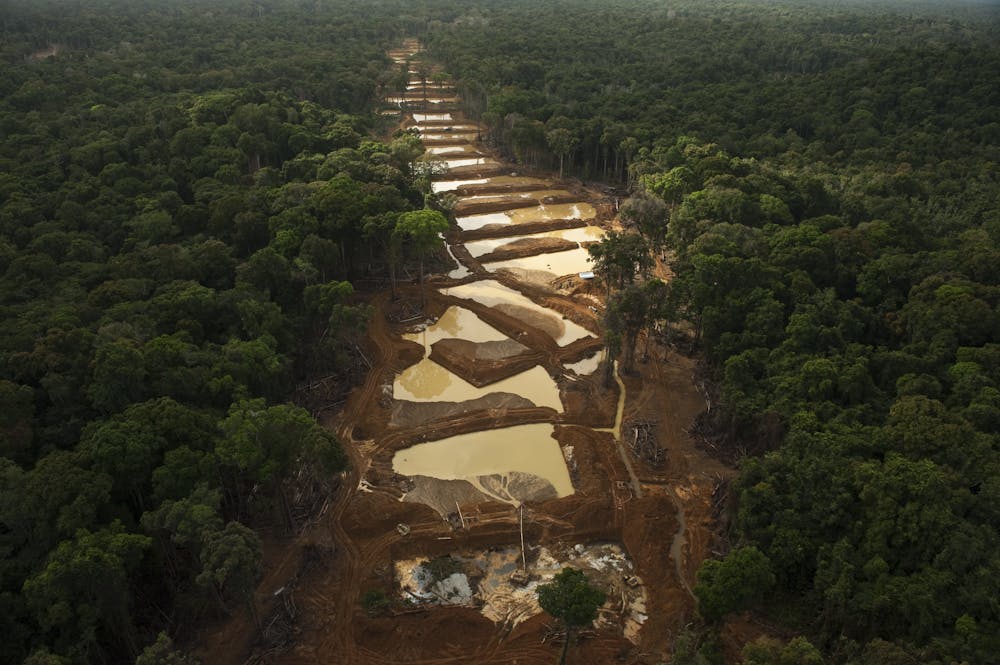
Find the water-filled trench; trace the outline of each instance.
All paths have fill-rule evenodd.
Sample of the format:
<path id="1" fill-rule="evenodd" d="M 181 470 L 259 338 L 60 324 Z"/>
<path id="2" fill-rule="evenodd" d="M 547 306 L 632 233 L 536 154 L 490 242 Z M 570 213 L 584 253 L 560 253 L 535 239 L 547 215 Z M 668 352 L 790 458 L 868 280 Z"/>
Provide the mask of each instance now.
<path id="1" fill-rule="evenodd" d="M 418 359 L 396 373 L 386 388 L 395 409 L 432 407 L 426 419 L 400 419 L 395 427 L 419 426 L 419 443 L 395 450 L 390 463 L 394 472 L 408 478 L 402 500 L 424 503 L 447 519 L 467 520 L 471 504 L 493 501 L 515 506 L 564 498 L 576 493 L 578 441 L 565 433 L 575 417 L 571 400 L 563 401 L 571 385 L 592 381 L 604 358 L 594 332 L 546 304 L 555 303 L 543 293 L 557 293 L 566 276 L 592 270 L 586 244 L 602 240 L 605 231 L 593 224 L 599 214 L 586 193 L 553 179 L 519 175 L 514 167 L 494 158 L 482 141 L 481 128 L 450 107 L 438 109 L 434 103 L 454 100 L 450 81 L 427 86 L 426 103 L 422 103 L 424 83 L 412 70 L 407 92 L 397 98 L 403 126 L 415 127 L 425 144 L 426 158 L 446 168 L 431 184 L 431 192 L 456 205 L 448 252 L 454 264 L 431 281 L 440 316 L 416 324 L 401 337 L 424 348 Z M 567 565 L 586 569 L 621 602 L 617 615 L 627 638 L 634 642 L 646 617 L 646 593 L 623 546 L 607 543 L 528 547 L 516 546 L 452 555 L 454 571 L 441 580 L 429 574 L 424 559 L 396 560 L 394 571 L 404 597 L 418 602 L 479 605 L 484 617 L 512 626 L 540 612 L 536 589 Z M 619 397 L 614 426 L 603 430 L 620 436 L 625 384 L 619 380 Z M 546 421 L 514 424 L 520 418 L 504 418 L 514 408 Z M 528 583 L 512 583 L 513 571 L 530 567 Z M 470 378 L 467 369 L 502 367 L 506 362 L 511 371 L 483 372 Z M 434 437 L 434 424 L 439 422 L 457 435 Z M 563 303 L 558 308 L 578 312 L 584 303 Z M 461 420 L 478 409 L 475 429 Z M 397 62 L 408 62 L 415 53 L 393 54 Z"/>
<path id="2" fill-rule="evenodd" d="M 464 242 L 469 257 L 487 257 L 481 268 L 488 272 L 504 270 L 516 276 L 533 273 L 532 283 L 541 275 L 551 279 L 592 269 L 584 243 L 599 241 L 605 233 L 599 227 L 589 226 L 524 233 L 517 225 L 565 220 L 593 221 L 598 213 L 589 201 L 544 203 L 544 200 L 573 201 L 574 195 L 550 179 L 517 175 L 513 166 L 494 159 L 480 142 L 480 127 L 456 111 L 435 112 L 434 102 L 453 101 L 450 83 L 427 87 L 427 104 L 420 99 L 424 82 L 412 74 L 405 94 L 388 100 L 405 103 L 404 124 L 410 121 L 426 144 L 425 158 L 442 163 L 447 171 L 432 182 L 431 193 L 456 195 L 458 207 L 488 209 L 492 212 L 453 217 L 461 231 L 475 231 L 495 224 L 511 229 L 502 236 Z M 558 349 L 595 335 L 590 330 L 499 281 L 484 277 L 468 282 L 472 272 L 456 257 L 455 246 L 447 247 L 456 267 L 444 276 L 466 282 L 438 287 L 439 293 L 468 302 L 467 306 L 449 306 L 437 320 L 423 323 L 403 337 L 424 346 L 423 357 L 394 376 L 390 394 L 398 403 L 456 403 L 452 417 L 461 417 L 464 404 L 498 394 L 514 395 L 536 407 L 550 408 L 556 417 L 564 411 L 559 382 L 576 380 L 593 372 L 600 360 L 598 353 L 562 367 L 536 363 L 485 385 L 474 385 L 441 363 L 433 350 L 444 344 L 452 354 L 467 352 L 469 366 L 500 364 L 534 351 L 481 319 L 472 309 L 486 307 L 517 321 L 528 330 L 547 335 Z M 472 432 L 430 441 L 398 451 L 392 461 L 394 471 L 414 478 L 469 482 L 486 497 L 516 504 L 542 496 L 562 497 L 574 492 L 564 455 L 551 424 L 543 423 Z M 476 168 L 511 167 L 508 174 L 484 177 L 448 175 L 453 168 L 469 172 Z M 538 494 L 540 485 L 550 489 Z"/>

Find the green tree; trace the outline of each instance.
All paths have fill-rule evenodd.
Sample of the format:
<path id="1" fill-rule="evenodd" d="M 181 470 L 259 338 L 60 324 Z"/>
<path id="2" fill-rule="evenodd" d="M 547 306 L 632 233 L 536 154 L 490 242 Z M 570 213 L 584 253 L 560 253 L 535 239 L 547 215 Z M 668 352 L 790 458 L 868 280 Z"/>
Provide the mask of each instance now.
<path id="1" fill-rule="evenodd" d="M 197 665 L 198 661 L 175 648 L 173 642 L 165 632 L 160 632 L 155 642 L 145 648 L 135 661 L 135 665 Z"/>
<path id="2" fill-rule="evenodd" d="M 644 238 L 638 234 L 610 231 L 599 243 L 589 246 L 588 251 L 594 263 L 595 272 L 601 275 L 607 285 L 608 299 L 610 300 L 612 288 L 622 289 L 635 281 L 638 277 L 648 275 L 653 266 L 653 260 L 650 254 L 648 245 Z"/>
<path id="3" fill-rule="evenodd" d="M 548 146 L 559 158 L 559 175 L 560 181 L 563 177 L 563 172 L 564 158 L 573 152 L 579 144 L 579 140 L 570 130 L 563 128 L 557 128 L 546 132 L 545 139 Z"/>
<path id="4" fill-rule="evenodd" d="M 345 468 L 345 458 L 335 437 L 316 423 L 306 410 L 288 404 L 266 407 L 263 398 L 233 402 L 226 417 L 219 425 L 223 435 L 216 445 L 216 455 L 228 478 L 227 486 L 231 499 L 237 506 L 237 514 L 242 514 L 243 504 L 251 486 L 257 483 L 263 483 L 271 496 L 278 499 L 283 521 L 289 529 L 293 525 L 284 481 L 301 466 L 315 466 L 330 474 Z"/>
<path id="5" fill-rule="evenodd" d="M 70 665 L 71 661 L 67 658 L 51 653 L 47 647 L 43 647 L 31 653 L 23 662 L 22 665 Z"/>
<path id="6" fill-rule="evenodd" d="M 419 261 L 419 273 L 421 297 L 421 306 L 425 306 L 424 279 L 424 259 L 442 245 L 442 236 L 448 229 L 448 220 L 439 212 L 425 208 L 421 210 L 405 212 L 400 215 L 395 228 L 395 233 L 408 240 Z"/>
<path id="7" fill-rule="evenodd" d="M 35 409 L 33 402 L 34 392 L 30 386 L 22 385 L 0 378 L 0 456 L 15 460 L 23 463 L 31 460 Z"/>
<path id="8" fill-rule="evenodd" d="M 620 216 L 623 221 L 634 225 L 648 242 L 653 250 L 657 251 L 662 248 L 665 238 L 669 216 L 668 206 L 660 199 L 644 193 L 637 193 L 622 204 L 620 211 Z"/>
<path id="9" fill-rule="evenodd" d="M 720 620 L 724 615 L 744 608 L 753 602 L 758 600 L 774 586 L 775 578 L 769 559 L 754 546 L 745 546 L 733 550 L 723 559 L 709 559 L 702 564 L 697 574 L 697 584 L 694 590 L 698 603 L 698 611 L 706 620 L 714 622 Z"/>
<path id="10" fill-rule="evenodd" d="M 100 423 L 95 421 L 86 427 L 79 449 L 92 469 L 105 474 L 114 480 L 116 498 L 132 505 L 137 514 L 141 513 L 147 500 L 149 475 L 159 465 L 166 442 L 146 421 L 121 418 Z"/>
<path id="11" fill-rule="evenodd" d="M 110 526 L 95 532 L 80 529 L 73 540 L 62 542 L 50 555 L 41 569 L 24 582 L 24 593 L 35 618 L 50 637 L 56 650 L 75 659 L 88 660 L 115 643 L 133 658 L 137 652 L 130 608 L 130 581 L 132 572 L 139 566 L 144 551 L 149 547 L 150 539 L 145 536 L 127 533 L 118 521 Z"/>
<path id="12" fill-rule="evenodd" d="M 674 206 L 680 203 L 685 196 L 697 188 L 697 179 L 694 173 L 686 166 L 678 166 L 665 173 L 646 174 L 640 177 L 640 182 L 645 190 L 654 194 L 669 205 Z"/>
<path id="13" fill-rule="evenodd" d="M 537 589 L 539 603 L 544 610 L 562 622 L 566 630 L 566 637 L 560 659 L 560 664 L 565 663 L 567 651 L 575 630 L 590 624 L 597 618 L 598 609 L 605 603 L 605 593 L 591 585 L 582 570 L 565 567 L 556 575 L 551 583 L 540 585 Z"/>
<path id="14" fill-rule="evenodd" d="M 197 583 L 214 591 L 221 608 L 228 611 L 227 597 L 235 597 L 247 607 L 256 623 L 260 623 L 254 598 L 254 591 L 260 570 L 261 548 L 259 539 L 253 531 L 238 522 L 229 522 L 224 529 L 208 533 L 203 542 L 201 555 L 203 567 L 196 579 Z"/>
<path id="15" fill-rule="evenodd" d="M 622 340 L 621 344 L 624 351 L 623 365 L 622 369 L 627 373 L 634 371 L 634 365 L 638 335 L 649 320 L 651 304 L 649 291 L 643 286 L 631 284 L 615 296 L 608 304 L 608 311 L 606 315 L 606 321 L 620 323 Z M 611 335 L 619 334 L 617 330 L 612 330 Z"/>
<path id="16" fill-rule="evenodd" d="M 743 649 L 743 656 L 745 665 L 823 665 L 823 659 L 819 651 L 805 638 L 800 636 L 793 639 L 786 644 L 772 638 L 762 637 L 746 645 Z"/>
<path id="17" fill-rule="evenodd" d="M 102 412 L 109 413 L 119 411 L 130 403 L 141 400 L 145 388 L 146 374 L 141 352 L 133 341 L 124 339 L 105 344 L 99 348 L 94 359 L 93 379 L 88 391 L 95 407 Z"/>

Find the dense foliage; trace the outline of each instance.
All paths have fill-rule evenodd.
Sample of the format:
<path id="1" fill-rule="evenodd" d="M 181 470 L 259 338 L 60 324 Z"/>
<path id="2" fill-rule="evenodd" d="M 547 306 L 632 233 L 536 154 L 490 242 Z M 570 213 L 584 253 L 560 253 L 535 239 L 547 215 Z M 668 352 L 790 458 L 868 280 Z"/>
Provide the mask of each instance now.
<path id="1" fill-rule="evenodd" d="M 553 2 L 476 7 L 430 28 L 429 47 L 461 81 L 471 112 L 482 116 L 496 145 L 522 162 L 620 180 L 633 189 L 622 215 L 655 251 L 665 251 L 676 277 L 667 285 L 642 280 L 642 242 L 630 250 L 618 235 L 592 251 L 615 296 L 606 314 L 609 346 L 632 348 L 636 327 L 673 321 L 672 334 L 687 330 L 701 347 L 724 403 L 708 426 L 715 435 L 755 455 L 741 464 L 733 559 L 706 565 L 699 595 L 707 619 L 752 604 L 771 588 L 767 609 L 814 640 L 836 662 L 1000 662 L 997 580 L 1000 576 L 1000 256 L 1000 25 L 995 5 L 797 6 L 786 3 L 631 3 Z M 752 652 L 753 662 L 784 662 L 784 651 L 764 645 Z M 787 657 L 813 663 L 816 653 L 794 647 Z"/>
<path id="2" fill-rule="evenodd" d="M 596 251 L 614 298 L 607 311 L 609 347 L 633 352 L 642 326 L 696 339 L 719 386 L 724 409 L 713 409 L 715 433 L 751 451 L 739 479 L 735 558 L 707 566 L 701 590 L 710 620 L 770 593 L 766 606 L 840 663 L 998 662 L 1000 549 L 1000 46 L 996 9 L 988 4 L 796 6 L 781 2 L 474 2 L 378 3 L 98 2 L 72 5 L 16 0 L 0 8 L 0 605 L 1 662 L 130 662 L 148 644 L 139 662 L 183 662 L 161 630 L 177 635 L 207 616 L 249 604 L 261 554 L 258 526 L 287 529 L 296 521 L 292 488 L 320 483 L 345 462 L 334 439 L 287 399 L 297 380 L 312 373 L 346 383 L 354 345 L 368 312 L 352 298 L 357 279 L 391 273 L 404 248 L 420 261 L 431 215 L 398 216 L 424 206 L 409 164 L 419 149 L 408 135 L 384 144 L 367 138 L 380 124 L 368 111 L 383 89 L 399 83 L 383 52 L 401 35 L 417 31 L 460 83 L 469 111 L 490 126 L 489 140 L 518 161 L 630 186 L 622 215 L 643 237 L 616 236 Z M 752 662 L 817 662 L 803 639 L 784 646 L 763 642 L 746 652 Z M 677 278 L 670 282 L 646 281 L 647 249 L 668 255 Z"/>
<path id="3" fill-rule="evenodd" d="M 304 515 L 296 500 L 326 491 L 346 460 L 337 442 L 305 409 L 287 402 L 298 380 L 315 376 L 347 388 L 352 358 L 369 310 L 356 302 L 352 280 L 381 273 L 408 243 L 391 232 L 399 213 L 424 206 L 409 167 L 420 147 L 411 135 L 384 144 L 367 138 L 380 124 L 371 111 L 392 71 L 384 50 L 396 42 L 396 23 L 362 8 L 213 2 L 52 4 L 33 2 L 4 2 L 0 103 L 0 511 L 0 663 L 131 662 L 149 644 L 140 662 L 184 662 L 161 629 L 182 636 L 214 614 L 250 607 L 261 560 L 260 529 L 281 533 L 295 528 Z"/>

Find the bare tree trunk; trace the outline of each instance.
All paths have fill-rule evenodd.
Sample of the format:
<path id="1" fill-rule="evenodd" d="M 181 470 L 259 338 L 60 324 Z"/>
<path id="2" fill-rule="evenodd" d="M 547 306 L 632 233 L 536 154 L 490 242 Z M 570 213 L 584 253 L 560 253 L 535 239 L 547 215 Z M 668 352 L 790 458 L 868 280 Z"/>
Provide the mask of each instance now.
<path id="1" fill-rule="evenodd" d="M 424 273 L 423 258 L 419 262 L 419 280 L 420 284 L 421 306 L 422 312 L 425 307 L 424 277 Z"/>
<path id="2" fill-rule="evenodd" d="M 570 641 L 572 637 L 572 630 L 567 624 L 566 631 L 566 636 L 563 648 L 560 656 L 559 665 L 565 665 Z"/>

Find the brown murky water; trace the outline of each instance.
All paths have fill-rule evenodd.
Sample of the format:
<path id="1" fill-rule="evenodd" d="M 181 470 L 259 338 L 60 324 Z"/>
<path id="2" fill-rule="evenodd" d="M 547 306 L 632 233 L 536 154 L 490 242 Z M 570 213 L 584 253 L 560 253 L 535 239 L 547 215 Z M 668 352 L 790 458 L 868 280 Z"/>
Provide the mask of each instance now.
<path id="1" fill-rule="evenodd" d="M 473 312 L 462 307 L 450 306 L 437 321 L 425 327 L 420 331 L 403 335 L 404 339 L 421 343 L 425 349 L 425 355 L 429 352 L 430 346 L 441 339 L 456 338 L 472 341 L 476 343 L 505 340 L 507 336 L 483 321 Z"/>
<path id="2" fill-rule="evenodd" d="M 449 91 L 453 89 L 453 86 L 446 84 L 439 84 L 431 82 L 427 82 L 426 89 L 430 91 L 438 91 L 445 90 Z M 420 81 L 415 83 L 408 83 L 406 87 L 407 91 L 422 90 L 424 86 Z"/>
<path id="3" fill-rule="evenodd" d="M 587 220 L 595 218 L 597 213 L 594 207 L 588 203 L 571 203 L 565 204 L 540 205 L 537 209 L 531 208 L 523 208 L 515 210 L 509 212 L 512 223 L 516 224 L 525 222 L 546 221 L 557 219 L 578 219 Z"/>
<path id="4" fill-rule="evenodd" d="M 452 169 L 470 166 L 497 166 L 501 163 L 490 157 L 469 157 L 467 158 L 458 158 L 452 159 L 446 158 L 442 160 L 448 169 Z"/>
<path id="5" fill-rule="evenodd" d="M 471 271 L 461 262 L 457 258 L 454 253 L 451 245 L 445 243 L 445 247 L 450 257 L 455 262 L 455 268 L 447 273 L 447 277 L 454 279 L 461 279 L 471 274 Z"/>
<path id="6" fill-rule="evenodd" d="M 551 237 L 579 243 L 597 241 L 601 240 L 605 236 L 605 231 L 599 227 L 593 226 L 585 226 L 574 228 L 551 231 L 535 234 L 512 236 L 474 241 L 464 243 L 466 248 L 474 258 L 488 254 L 498 249 L 503 248 L 512 243 L 529 239 Z"/>
<path id="7" fill-rule="evenodd" d="M 464 144 L 465 145 L 443 146 L 431 146 L 426 148 L 425 154 L 443 156 L 469 154 L 479 155 L 478 149 L 474 145 Z"/>
<path id="8" fill-rule="evenodd" d="M 472 300 L 487 306 L 503 309 L 512 306 L 526 310 L 555 324 L 560 332 L 552 336 L 558 345 L 563 346 L 592 335 L 588 330 L 568 319 L 561 318 L 557 313 L 534 302 L 519 292 L 509 288 L 494 280 L 483 280 L 445 289 L 441 292 L 459 298 Z"/>
<path id="9" fill-rule="evenodd" d="M 471 433 L 415 446 L 397 453 L 392 464 L 397 473 L 447 480 L 466 480 L 490 496 L 505 501 L 487 486 L 498 479 L 488 480 L 484 477 L 508 474 L 531 474 L 550 482 L 560 497 L 574 492 L 561 450 L 553 437 L 553 424 L 538 424 Z M 453 305 L 438 320 L 419 331 L 406 334 L 405 338 L 424 345 L 424 358 L 396 376 L 392 387 L 394 399 L 422 402 L 460 402 L 499 392 L 513 393 L 538 405 L 562 411 L 558 386 L 541 365 L 480 389 L 429 359 L 430 345 L 449 337 L 480 343 L 500 341 L 508 338 L 467 309 Z M 441 292 L 494 307 L 550 334 L 560 346 L 592 335 L 588 330 L 494 280 L 484 280 L 446 289 Z M 442 163 L 449 169 L 502 164 L 480 152 L 475 144 L 479 134 L 479 126 L 455 120 L 452 114 L 425 111 L 410 114 L 422 139 L 450 144 L 426 145 L 425 158 Z M 566 190 L 554 188 L 545 179 L 521 177 L 513 173 L 505 176 L 442 180 L 432 183 L 432 192 L 441 193 L 472 185 L 536 186 L 529 192 L 471 195 L 464 200 L 489 203 L 570 196 Z M 478 228 L 487 224 L 511 224 L 558 219 L 591 219 L 597 214 L 588 203 L 545 205 L 457 219 L 463 229 Z M 586 268 L 586 251 L 578 249 L 489 264 L 488 270 L 506 267 L 572 272 Z M 440 92 L 414 79 L 412 71 L 406 94 L 388 100 L 405 105 L 424 100 L 424 89 L 429 103 L 456 101 L 451 92 Z M 564 230 L 534 235 L 538 237 L 556 237 L 579 243 L 600 238 L 603 233 L 597 228 Z M 472 243 L 474 250 L 483 254 L 524 236 Z M 469 272 L 460 265 L 450 276 L 463 276 Z"/>
<path id="10" fill-rule="evenodd" d="M 502 269 L 516 269 L 538 271 L 552 273 L 554 277 L 592 270 L 592 262 L 587 250 L 580 247 L 566 251 L 554 252 L 513 259 L 508 259 L 494 262 L 484 263 L 484 267 L 491 272 Z"/>
<path id="11" fill-rule="evenodd" d="M 396 377 L 393 387 L 394 398 L 420 402 L 433 401 L 459 402 L 478 398 L 490 393 L 503 392 L 516 394 L 531 401 L 537 406 L 550 407 L 557 411 L 562 410 L 558 387 L 554 381 L 543 368 L 537 367 L 481 388 L 476 387 L 428 358 L 430 346 L 441 339 L 452 338 L 463 339 L 479 343 L 506 340 L 507 336 L 481 320 L 476 314 L 464 308 L 452 306 L 435 322 L 421 331 L 405 334 L 403 338 L 423 344 L 425 357 L 418 363 L 408 368 Z"/>
<path id="12" fill-rule="evenodd" d="M 586 376 L 592 374 L 597 370 L 603 357 L 603 352 L 599 351 L 588 357 L 575 363 L 569 363 L 564 365 L 565 369 L 573 372 L 579 376 Z"/>
<path id="13" fill-rule="evenodd" d="M 453 191 L 465 185 L 486 184 L 488 180 L 487 178 L 480 178 L 478 179 L 452 180 L 436 181 L 431 184 L 432 191 L 435 193 Z"/>
<path id="14" fill-rule="evenodd" d="M 531 222 L 550 221 L 560 219 L 573 219 L 590 220 L 596 218 L 596 210 L 588 203 L 541 205 L 500 212 L 456 217 L 456 223 L 465 231 L 476 230 L 488 225 L 518 224 Z"/>
<path id="15" fill-rule="evenodd" d="M 441 141 L 458 142 L 460 141 L 471 142 L 476 140 L 477 134 L 473 132 L 434 133 L 430 132 L 421 135 L 424 140 L 433 141 Z"/>
<path id="16" fill-rule="evenodd" d="M 397 104 L 405 103 L 410 104 L 419 104 L 428 103 L 432 104 L 453 103 L 459 101 L 455 96 L 444 97 L 434 97 L 430 96 L 424 97 L 421 95 L 415 95 L 413 96 L 401 96 L 387 97 L 386 100 L 388 103 Z"/>
<path id="17" fill-rule="evenodd" d="M 413 120 L 418 123 L 428 121 L 451 121 L 453 118 L 451 113 L 412 113 Z"/>
<path id="18" fill-rule="evenodd" d="M 457 132 L 469 132 L 476 131 L 480 128 L 477 125 L 469 123 L 459 123 L 447 125 L 443 125 L 437 124 L 433 125 L 429 125 L 417 123 L 415 127 L 420 134 L 437 133 L 451 134 Z"/>
<path id="19" fill-rule="evenodd" d="M 529 400 L 538 407 L 549 407 L 561 413 L 562 409 L 558 386 L 543 368 L 539 366 L 481 388 L 476 387 L 428 358 L 423 359 L 397 376 L 393 385 L 393 395 L 395 399 L 419 402 L 459 402 L 476 399 L 491 393 L 512 393 Z"/>
<path id="20" fill-rule="evenodd" d="M 542 189 L 524 192 L 517 192 L 498 194 L 480 194 L 461 197 L 461 202 L 492 203 L 496 202 L 517 201 L 527 199 L 539 199 L 552 196 L 567 197 L 572 195 L 568 191 L 560 189 Z"/>
<path id="21" fill-rule="evenodd" d="M 393 459 L 393 470 L 407 476 L 422 475 L 442 479 L 459 479 L 474 482 L 481 476 L 519 472 L 533 474 L 549 481 L 560 497 L 571 495 L 574 490 L 564 458 L 557 441 L 553 438 L 554 426 L 550 424 L 529 424 L 460 435 L 411 447 L 397 452 Z"/>

